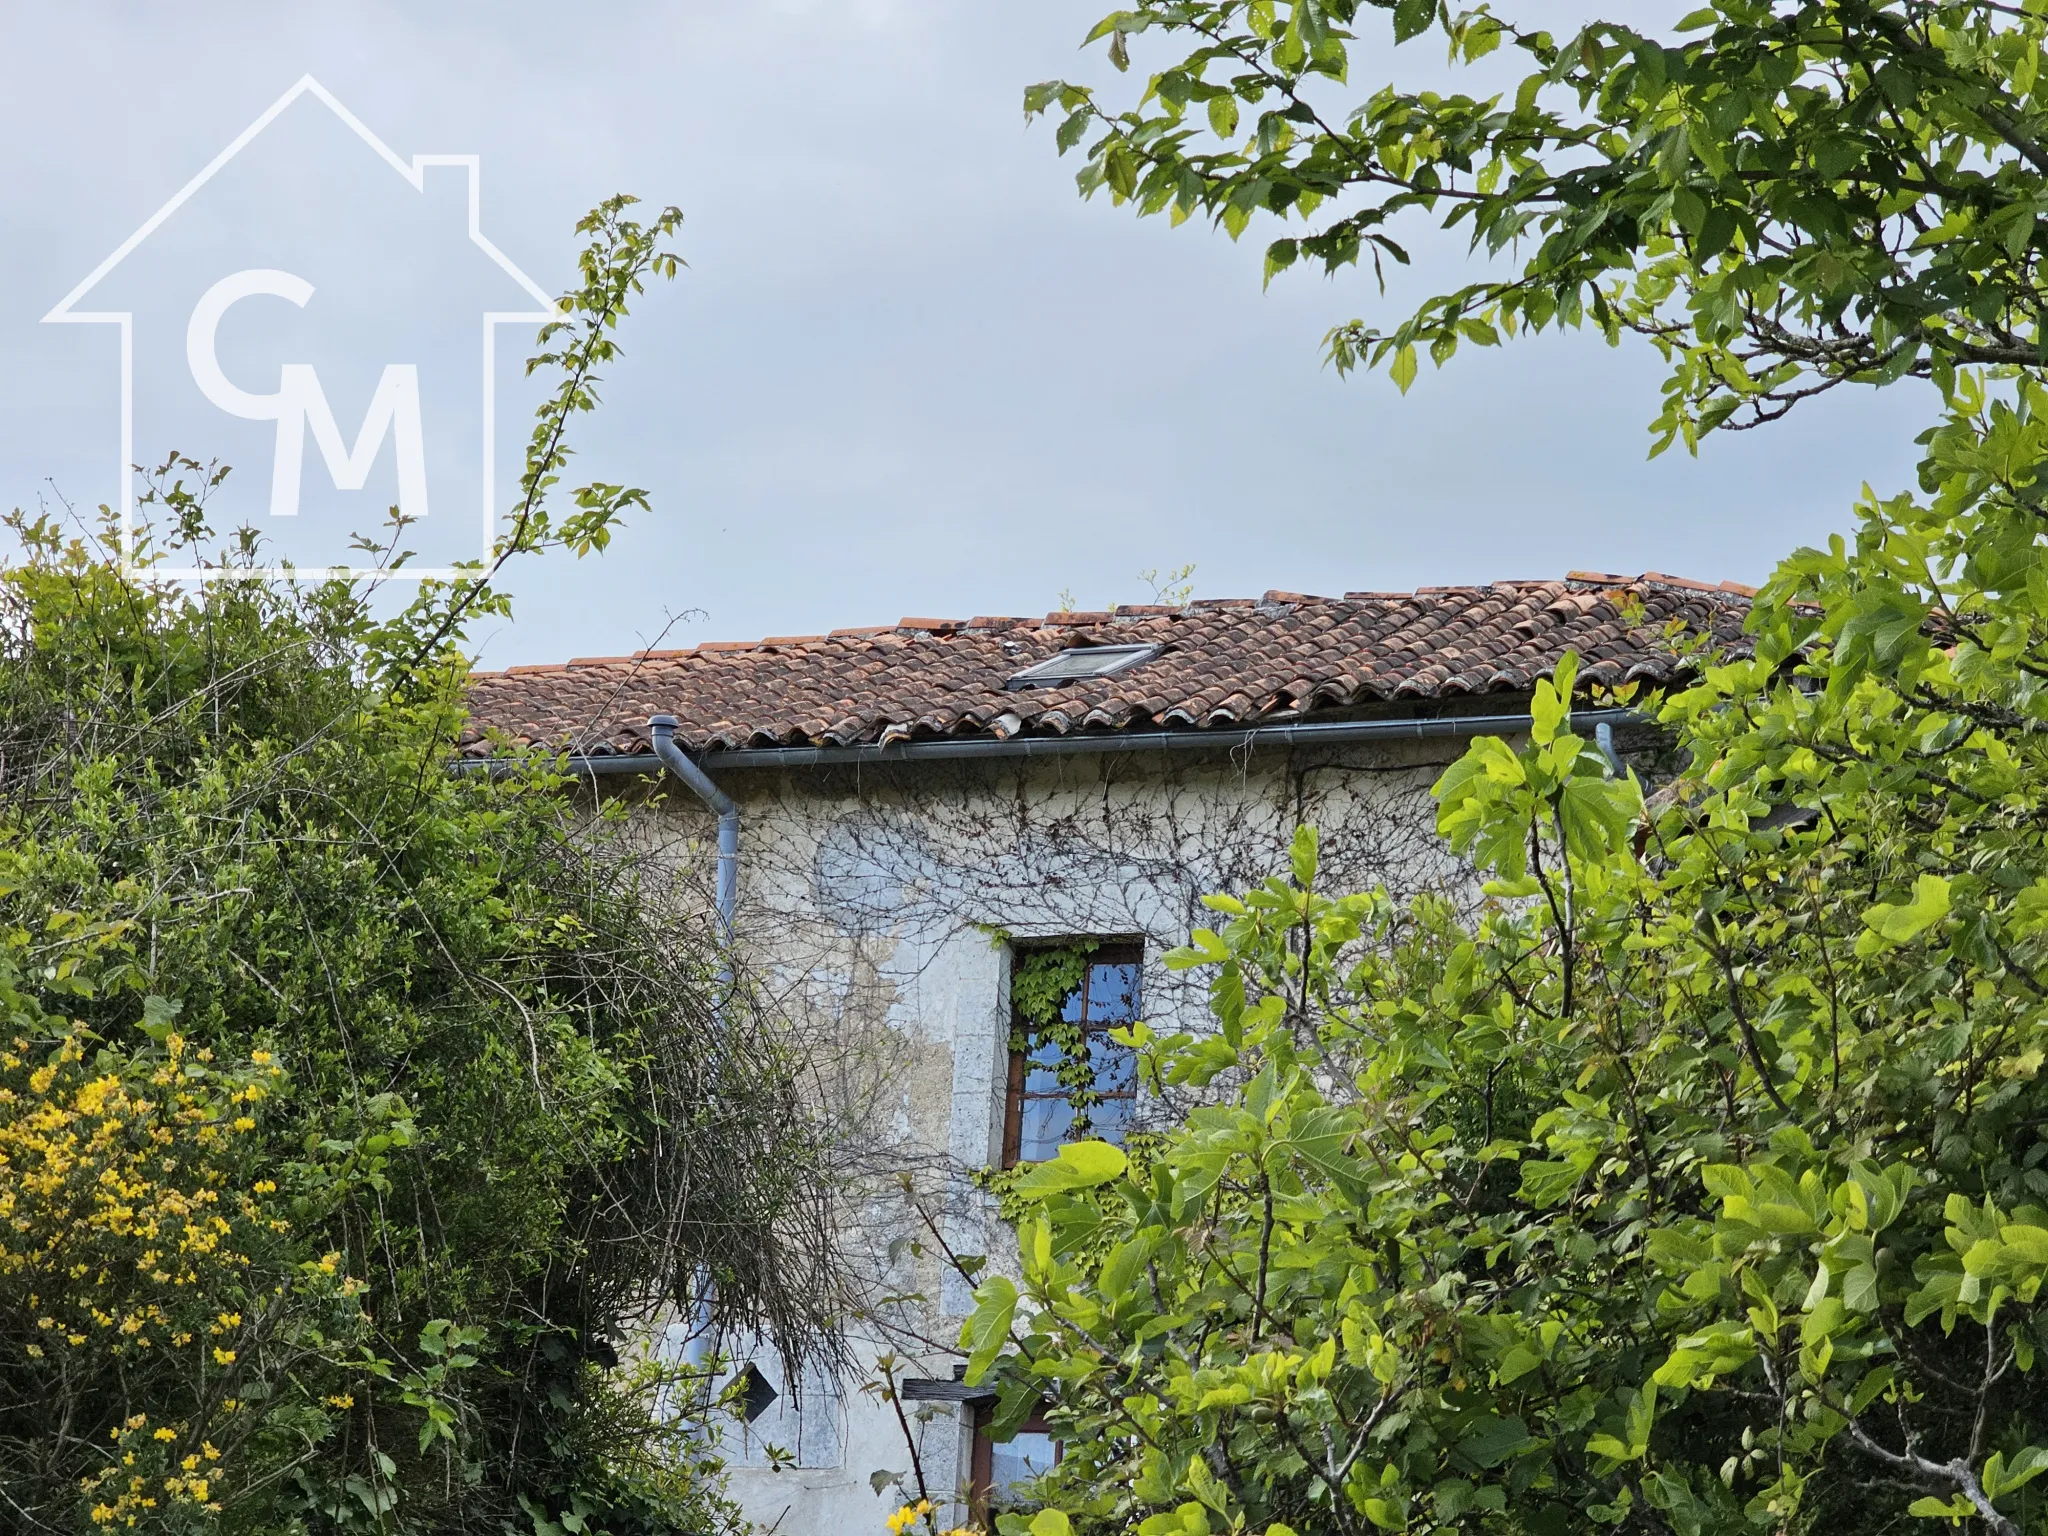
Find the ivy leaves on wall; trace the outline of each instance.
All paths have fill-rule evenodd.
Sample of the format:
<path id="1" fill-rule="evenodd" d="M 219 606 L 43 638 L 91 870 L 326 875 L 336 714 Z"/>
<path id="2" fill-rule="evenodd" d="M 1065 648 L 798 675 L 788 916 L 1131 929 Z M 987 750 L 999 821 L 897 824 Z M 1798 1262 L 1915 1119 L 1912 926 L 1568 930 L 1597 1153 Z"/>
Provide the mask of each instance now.
<path id="1" fill-rule="evenodd" d="M 1060 1056 L 1053 1072 L 1074 1113 L 1067 1136 L 1080 1139 L 1090 1133 L 1089 1109 L 1102 1102 L 1081 1009 L 1073 1009 L 1074 1018 L 1067 1018 L 1069 1004 L 1084 987 L 1092 958 L 1103 946 L 1099 939 L 1081 939 L 1057 946 L 1022 950 L 1014 954 L 1011 982 L 1012 1020 L 1010 1050 L 1028 1055 L 1047 1044 L 1057 1047 Z"/>

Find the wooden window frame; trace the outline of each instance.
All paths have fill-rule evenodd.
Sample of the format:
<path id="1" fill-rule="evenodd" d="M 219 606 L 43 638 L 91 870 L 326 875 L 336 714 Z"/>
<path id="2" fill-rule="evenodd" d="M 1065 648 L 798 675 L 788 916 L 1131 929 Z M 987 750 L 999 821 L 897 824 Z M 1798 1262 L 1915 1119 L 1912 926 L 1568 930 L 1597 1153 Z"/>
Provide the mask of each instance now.
<path id="1" fill-rule="evenodd" d="M 1027 1100 L 1066 1099 L 1065 1093 L 1032 1093 L 1025 1090 L 1029 1072 L 1028 1052 L 1012 1048 L 1009 1052 L 1000 1166 L 1006 1169 L 1018 1166 L 1024 1105 Z M 1143 943 L 1139 940 L 1102 941 L 1089 955 L 1082 982 L 1083 1011 L 1082 1034 L 1106 1034 L 1111 1029 L 1125 1027 L 1123 1022 L 1094 1026 L 1087 1019 L 1088 988 L 1092 978 L 1092 968 L 1098 965 L 1134 965 L 1140 968 L 1140 1008 L 1142 1012 Z M 1135 1101 L 1137 1088 L 1135 1077 L 1128 1088 L 1103 1094 L 1102 1098 Z M 1013 1039 L 1019 1029 L 1028 1028 L 1028 1022 L 1017 1016 L 1013 1007 L 1010 1024 Z"/>
<path id="2" fill-rule="evenodd" d="M 992 1516 L 993 1482 L 993 1442 L 987 1430 L 995 1407 L 993 1403 L 971 1404 L 971 1440 L 968 1503 L 970 1519 L 982 1525 L 989 1524 Z M 1040 1433 L 1050 1436 L 1051 1432 L 1041 1405 L 1018 1426 L 1017 1433 Z M 1054 1464 L 1063 1458 L 1064 1444 L 1054 1439 Z"/>

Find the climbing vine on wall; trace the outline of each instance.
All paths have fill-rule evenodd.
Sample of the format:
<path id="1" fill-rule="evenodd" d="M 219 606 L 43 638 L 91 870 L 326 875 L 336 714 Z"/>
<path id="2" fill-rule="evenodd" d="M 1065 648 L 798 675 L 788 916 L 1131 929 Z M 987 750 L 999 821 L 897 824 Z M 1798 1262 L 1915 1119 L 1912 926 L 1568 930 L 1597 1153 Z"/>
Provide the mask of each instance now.
<path id="1" fill-rule="evenodd" d="M 1065 1018 L 1067 1001 L 1083 988 L 1092 958 L 1101 946 L 1099 939 L 1084 939 L 1057 946 L 1024 950 L 1015 954 L 1011 982 L 1012 1022 L 1010 1049 L 1027 1053 L 1044 1044 L 1056 1045 L 1060 1054 L 1055 1076 L 1074 1113 L 1068 1135 L 1077 1139 L 1090 1134 L 1090 1109 L 1101 1102 L 1084 1020 Z"/>
<path id="2" fill-rule="evenodd" d="M 1025 950 L 1016 955 L 1012 970 L 1011 997 L 1013 1012 L 1032 1031 L 1046 1031 L 1059 1024 L 1066 1000 L 1083 984 L 1091 955 L 1100 947 L 1099 941 L 1087 939 L 1060 946 Z M 1028 1049 L 1030 1043 L 1022 1028 L 1013 1031 L 1012 1048 Z"/>
<path id="3" fill-rule="evenodd" d="M 1345 888 L 1478 894 L 1434 833 L 1430 785 L 1455 754 L 1455 744 L 1333 746 L 1246 758 L 1130 756 L 894 763 L 752 777 L 737 782 L 749 804 L 742 930 L 775 953 L 776 966 L 758 978 L 763 994 L 837 1052 L 816 1078 L 838 1124 L 862 1128 L 839 1151 L 839 1165 L 873 1198 L 851 1198 L 840 1218 L 849 1249 L 876 1256 L 870 1283 L 879 1302 L 863 1320 L 907 1354 L 950 1332 L 938 1269 L 921 1265 L 932 1234 L 903 1204 L 907 1178 L 921 1207 L 959 1252 L 1004 1252 L 1014 1171 L 960 1165 L 911 1096 L 930 1017 L 953 1016 L 966 1049 L 1025 1045 L 1032 1022 L 1054 1023 L 1092 955 L 1073 936 L 1118 936 L 1161 954 L 1214 915 L 1201 903 L 1206 892 L 1255 886 L 1284 858 L 1293 827 L 1306 820 L 1325 826 L 1324 865 Z M 670 816 L 639 819 L 652 858 L 709 902 L 711 828 L 692 804 L 673 802 Z M 1205 1016 L 1205 978 L 1156 968 L 1145 977 L 1144 1014 L 1157 1028 L 1186 1029 Z M 1009 955 L 1010 992 L 996 1016 L 994 990 L 960 995 L 951 959 L 961 939 Z M 1125 1152 L 1139 1158 L 1145 1129 L 1173 1123 L 1199 1100 L 1189 1087 L 1152 1082 L 1134 1107 Z"/>

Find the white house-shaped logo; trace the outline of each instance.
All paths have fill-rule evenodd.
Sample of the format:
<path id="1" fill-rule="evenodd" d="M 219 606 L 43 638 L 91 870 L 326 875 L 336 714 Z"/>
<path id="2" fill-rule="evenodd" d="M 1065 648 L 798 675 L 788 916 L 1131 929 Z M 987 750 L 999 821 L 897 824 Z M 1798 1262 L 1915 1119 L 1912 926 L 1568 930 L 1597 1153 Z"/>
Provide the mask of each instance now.
<path id="1" fill-rule="evenodd" d="M 478 155 L 398 155 L 309 74 L 294 84 L 44 316 L 44 321 L 118 327 L 120 372 L 119 504 L 123 568 L 137 570 L 137 428 L 152 458 L 172 448 L 234 463 L 240 510 L 280 560 L 245 570 L 151 564 L 153 577 L 390 575 L 351 545 L 395 507 L 424 541 L 408 550 L 442 557 L 397 572 L 415 578 L 455 576 L 458 562 L 489 558 L 497 522 L 494 476 L 498 325 L 538 326 L 556 314 L 549 297 L 483 234 Z M 481 376 L 449 362 L 480 345 Z M 494 291 L 471 298 L 461 291 L 482 284 Z M 466 193 L 466 213 L 452 206 L 453 193 Z M 302 99 L 317 112 L 286 115 Z M 98 289 L 97 308 L 80 307 Z"/>

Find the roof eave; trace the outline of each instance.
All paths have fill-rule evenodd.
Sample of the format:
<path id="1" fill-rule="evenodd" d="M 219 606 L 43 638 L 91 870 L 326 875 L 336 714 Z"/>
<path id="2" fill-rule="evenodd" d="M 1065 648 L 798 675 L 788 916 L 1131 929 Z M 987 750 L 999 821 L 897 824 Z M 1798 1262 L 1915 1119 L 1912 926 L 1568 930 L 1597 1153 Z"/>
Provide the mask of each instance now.
<path id="1" fill-rule="evenodd" d="M 1263 724 L 1225 728 L 1086 732 L 1063 735 L 969 736 L 836 746 L 794 746 L 707 750 L 693 756 L 706 771 L 820 768 L 852 764 L 882 765 L 903 762 L 1170 752 L 1247 752 L 1263 747 L 1285 748 L 1355 743 L 1523 734 L 1529 729 L 1530 716 L 1519 713 L 1428 716 Z M 577 777 L 658 774 L 662 762 L 652 752 L 572 754 L 566 758 L 566 771 Z M 1592 726 L 1644 721 L 1647 717 L 1627 707 L 1575 711 L 1573 723 Z M 530 760 L 524 757 L 460 759 L 458 770 L 511 773 Z"/>

